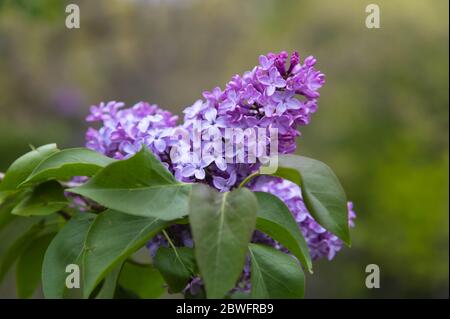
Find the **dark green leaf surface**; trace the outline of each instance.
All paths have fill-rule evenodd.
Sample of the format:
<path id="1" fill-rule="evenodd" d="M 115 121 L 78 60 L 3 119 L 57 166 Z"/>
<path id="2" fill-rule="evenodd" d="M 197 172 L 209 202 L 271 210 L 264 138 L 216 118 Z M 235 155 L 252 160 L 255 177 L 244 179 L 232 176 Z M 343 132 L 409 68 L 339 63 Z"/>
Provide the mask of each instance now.
<path id="1" fill-rule="evenodd" d="M 34 240 L 43 228 L 43 224 L 44 223 L 40 222 L 30 227 L 26 232 L 25 232 L 13 243 L 2 257 L 0 267 L 0 283 L 6 274 L 14 263 L 25 250 L 28 245 Z"/>
<path id="2" fill-rule="evenodd" d="M 100 214 L 90 229 L 86 239 L 85 248 L 86 249 L 83 260 L 84 278 L 84 296 L 88 297 L 90 294 L 110 270 L 122 262 L 129 256 L 146 243 L 146 242 L 163 228 L 167 226 L 167 223 L 158 219 L 148 217 L 132 216 L 111 210 L 109 210 Z"/>
<path id="3" fill-rule="evenodd" d="M 115 160 L 89 149 L 83 148 L 74 148 L 60 151 L 51 155 L 44 160 L 34 169 L 29 177 L 25 180 L 23 184 L 29 184 L 50 179 L 67 179 L 74 176 L 91 176 L 98 172 L 102 168 L 115 161 Z"/>
<path id="4" fill-rule="evenodd" d="M 193 249 L 185 247 L 177 247 L 175 251 L 173 248 L 160 247 L 157 252 L 154 261 L 154 265 L 159 271 L 169 286 L 171 292 L 179 292 L 183 290 L 192 276 L 194 275 L 196 266 L 195 261 L 194 253 Z"/>
<path id="5" fill-rule="evenodd" d="M 4 191 L 0 191 L 0 206 L 10 195 L 14 194 L 14 191 L 10 190 L 6 190 Z"/>
<path id="6" fill-rule="evenodd" d="M 15 205 L 15 203 L 3 203 L 1 204 L 0 205 L 0 231 L 10 223 L 16 216 L 11 214 L 11 212 Z"/>
<path id="7" fill-rule="evenodd" d="M 86 235 L 96 217 L 96 214 L 86 213 L 78 213 L 71 218 L 63 228 L 55 237 L 49 246 L 45 254 L 42 272 L 42 279 L 44 296 L 51 299 L 62 298 L 66 295 L 66 285 L 65 281 L 67 276 L 66 267 L 70 264 L 76 264 L 81 268 L 82 256 L 84 251 Z M 70 289 L 75 290 L 76 288 Z"/>
<path id="8" fill-rule="evenodd" d="M 345 243 L 350 244 L 348 221 L 347 201 L 345 193 L 338 179 L 331 169 L 325 164 L 319 161 L 306 157 L 294 155 L 284 155 L 279 157 L 279 167 L 275 175 L 291 181 L 297 184 L 301 187 L 303 198 L 306 206 L 311 214 L 318 223 L 344 241 Z"/>
<path id="9" fill-rule="evenodd" d="M 55 181 L 49 181 L 39 185 L 14 208 L 11 213 L 15 215 L 26 216 L 34 215 L 39 216 L 48 215 L 57 212 L 69 203 L 64 195 L 64 191 L 61 185 Z"/>
<path id="10" fill-rule="evenodd" d="M 172 175 L 150 151 L 144 146 L 141 151 L 132 157 L 126 160 L 114 162 L 103 169 L 97 174 L 87 183 L 79 187 L 70 189 L 71 192 L 85 196 L 93 200 L 106 207 L 120 211 L 128 214 L 149 217 L 159 218 L 165 220 L 172 220 L 183 217 L 187 214 L 188 200 L 191 187 L 189 184 L 178 183 Z"/>
<path id="11" fill-rule="evenodd" d="M 96 297 L 96 299 L 113 299 L 115 294 L 116 289 L 119 276 L 122 268 L 122 264 L 120 264 L 114 268 L 109 274 L 107 274 L 103 282 L 103 284 L 99 292 Z"/>
<path id="12" fill-rule="evenodd" d="M 308 270 L 312 270 L 312 263 L 307 244 L 301 233 L 298 225 L 286 205 L 277 197 L 271 194 L 262 192 L 255 192 L 259 205 L 258 215 L 256 228 L 265 233 L 277 241 L 290 251 L 295 256 L 299 259 Z"/>
<path id="13" fill-rule="evenodd" d="M 215 189 L 199 184 L 193 186 L 189 209 L 189 217 L 195 245 L 195 254 L 199 269 L 205 284 L 208 298 L 222 298 L 234 287 L 243 269 L 248 244 L 255 227 L 258 204 L 255 195 L 247 189 L 242 188 L 226 193 L 219 193 Z"/>
<path id="14" fill-rule="evenodd" d="M 55 234 L 51 233 L 37 238 L 31 242 L 29 244 L 19 258 L 16 267 L 16 278 L 17 296 L 20 298 L 28 298 L 32 297 L 41 280 L 41 271 L 45 252 Z"/>
<path id="15" fill-rule="evenodd" d="M 16 215 L 12 215 L 11 212 L 14 208 L 24 197 L 26 195 L 24 191 L 19 192 L 6 197 L 3 202 L 0 202 L 0 231 L 10 223 L 13 219 L 17 217 Z"/>
<path id="16" fill-rule="evenodd" d="M 120 286 L 132 292 L 142 299 L 151 299 L 160 297 L 164 292 L 164 281 L 160 273 L 150 265 L 140 265 L 128 262 L 125 262 L 120 275 L 119 280 Z"/>
<path id="17" fill-rule="evenodd" d="M 254 244 L 250 244 L 249 247 L 251 259 L 251 286 L 252 284 L 251 294 L 252 298 L 263 299 L 303 298 L 304 292 L 304 275 L 300 265 L 294 258 L 287 254 L 268 246 Z"/>

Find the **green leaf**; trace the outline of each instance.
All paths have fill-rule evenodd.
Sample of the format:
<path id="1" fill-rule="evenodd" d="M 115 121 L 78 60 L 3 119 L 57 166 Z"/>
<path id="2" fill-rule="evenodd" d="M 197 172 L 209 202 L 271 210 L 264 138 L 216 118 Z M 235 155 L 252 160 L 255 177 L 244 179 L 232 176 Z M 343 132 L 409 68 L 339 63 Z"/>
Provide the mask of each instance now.
<path id="1" fill-rule="evenodd" d="M 4 201 L 0 203 L 0 231 L 5 227 L 18 216 L 12 215 L 11 212 L 18 203 L 23 199 L 26 194 L 26 192 L 22 191 L 23 192 L 18 192 L 7 197 L 6 197 Z"/>
<path id="2" fill-rule="evenodd" d="M 0 204 L 0 231 L 10 223 L 16 216 L 11 214 L 12 209 L 15 207 L 15 203 L 10 203 L 12 202 L 8 203 L 4 203 Z"/>
<path id="3" fill-rule="evenodd" d="M 11 190 L 7 191 L 0 191 L 0 205 L 4 203 L 7 198 L 11 195 L 14 195 L 15 192 Z M 0 181 L 0 185 L 1 187 L 1 183 Z"/>
<path id="4" fill-rule="evenodd" d="M 184 289 L 191 278 L 195 274 L 196 266 L 193 249 L 185 247 L 177 247 L 175 251 L 173 248 L 160 247 L 157 252 L 154 261 L 154 265 L 159 271 L 169 286 L 171 292 L 179 292 Z"/>
<path id="5" fill-rule="evenodd" d="M 127 290 L 134 292 L 139 297 L 143 299 L 151 299 L 160 297 L 164 292 L 164 281 L 160 273 L 155 268 L 150 265 L 140 265 L 133 263 L 125 262 L 119 278 L 119 285 Z"/>
<path id="6" fill-rule="evenodd" d="M 55 235 L 53 232 L 52 234 L 48 234 L 35 239 L 27 246 L 19 258 L 16 267 L 16 276 L 17 294 L 19 298 L 30 298 L 33 294 L 40 283 L 41 277 L 42 264 L 45 252 L 48 246 Z"/>
<path id="7" fill-rule="evenodd" d="M 96 299 L 113 299 L 115 294 L 116 289 L 119 276 L 122 268 L 122 264 L 120 264 L 116 267 L 106 276 L 102 286 L 99 292 L 96 297 Z"/>
<path id="8" fill-rule="evenodd" d="M 58 182 L 54 181 L 49 181 L 39 185 L 13 209 L 11 213 L 15 215 L 26 216 L 36 215 L 39 216 L 48 215 L 57 212 L 69 203 L 64 195 L 64 190 Z"/>
<path id="9" fill-rule="evenodd" d="M 348 223 L 348 218 L 347 201 L 345 193 L 338 179 L 331 169 L 325 164 L 319 161 L 306 157 L 294 155 L 284 155 L 279 157 L 279 167 L 277 171 L 274 175 L 287 179 L 297 184 L 301 187 L 302 195 L 306 206 L 311 214 L 318 223 L 341 239 L 350 246 L 350 239 Z"/>
<path id="10" fill-rule="evenodd" d="M 150 151 L 144 146 L 141 151 L 129 159 L 112 163 L 100 171 L 88 182 L 80 187 L 69 189 L 72 192 L 89 198 L 106 207 L 133 215 L 159 218 L 165 220 L 171 220 L 183 217 L 187 213 L 188 201 L 191 185 L 177 182 L 172 175 Z"/>
<path id="11" fill-rule="evenodd" d="M 132 216 L 111 210 L 101 213 L 93 224 L 87 235 L 85 246 L 86 249 L 83 260 L 84 278 L 84 296 L 88 297 L 94 289 L 110 270 L 116 266 L 141 247 L 152 237 L 162 229 L 167 226 L 167 223 L 158 219 L 148 217 Z"/>
<path id="12" fill-rule="evenodd" d="M 189 209 L 189 217 L 195 245 L 195 253 L 198 266 L 205 284 L 208 298 L 222 298 L 234 287 L 243 269 L 248 245 L 255 227 L 258 204 L 255 195 L 247 189 L 243 188 L 225 193 L 219 193 L 214 189 L 201 184 L 193 185 Z"/>
<path id="13" fill-rule="evenodd" d="M 303 298 L 304 294 L 304 274 L 299 264 L 294 258 L 287 254 L 268 246 L 254 244 L 250 244 L 249 247 L 251 259 L 251 294 L 252 298 L 263 299 Z"/>
<path id="14" fill-rule="evenodd" d="M 49 144 L 40 147 L 25 154 L 12 163 L 6 172 L 3 180 L 0 184 L 0 193 L 5 192 L 7 193 L 15 190 L 31 173 L 38 164 L 43 160 L 49 156 L 59 151 L 57 148 L 56 144 Z M 0 199 L 2 196 L 0 194 Z"/>
<path id="15" fill-rule="evenodd" d="M 262 192 L 255 192 L 259 205 L 258 215 L 256 228 L 265 233 L 277 241 L 290 251 L 293 255 L 297 257 L 308 270 L 312 270 L 312 263 L 308 247 L 297 223 L 286 205 L 277 197 L 271 194 Z"/>
<path id="16" fill-rule="evenodd" d="M 105 156 L 89 149 L 83 148 L 75 148 L 71 149 L 67 149 L 51 155 L 44 160 L 35 168 L 31 174 L 22 184 L 23 185 L 39 182 L 50 179 L 67 179 L 76 176 L 91 176 L 98 172 L 102 168 L 115 161 L 114 159 Z"/>
<path id="17" fill-rule="evenodd" d="M 66 278 L 68 275 L 65 268 L 70 264 L 77 264 L 81 269 L 81 258 L 84 251 L 84 246 L 86 235 L 97 215 L 90 213 L 84 212 L 75 214 L 55 237 L 49 246 L 45 254 L 44 259 L 42 273 L 42 278 L 43 290 L 45 298 L 55 299 L 62 298 L 66 295 Z M 75 290 L 76 288 L 70 289 Z"/>
<path id="18" fill-rule="evenodd" d="M 22 253 L 28 245 L 29 243 L 33 241 L 41 229 L 40 225 L 34 225 L 29 229 L 13 243 L 10 247 L 2 257 L 0 267 L 0 282 L 2 281 L 9 270 L 14 263 L 17 259 Z"/>

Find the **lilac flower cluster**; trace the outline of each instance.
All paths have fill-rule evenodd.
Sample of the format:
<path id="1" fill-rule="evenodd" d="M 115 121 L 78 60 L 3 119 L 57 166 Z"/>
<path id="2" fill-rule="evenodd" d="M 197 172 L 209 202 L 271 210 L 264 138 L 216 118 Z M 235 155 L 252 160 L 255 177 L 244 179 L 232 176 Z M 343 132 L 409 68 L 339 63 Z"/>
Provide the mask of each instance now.
<path id="1" fill-rule="evenodd" d="M 313 57 L 307 57 L 301 65 L 297 51 L 293 53 L 289 59 L 287 52 L 282 52 L 277 54 L 270 53 L 259 57 L 259 65 L 241 75 L 234 75 L 223 91 L 218 87 L 203 93 L 204 100 L 199 100 L 184 110 L 185 117 L 183 127 L 194 132 L 196 122 L 201 121 L 200 131 L 209 133 L 201 136 L 215 136 L 211 131 L 218 131 L 226 140 L 225 128 L 264 128 L 267 132 L 265 140 L 257 142 L 263 144 L 263 152 L 270 140 L 269 129 L 274 128 L 278 130 L 278 154 L 294 153 L 296 146 L 295 138 L 299 135 L 298 126 L 309 124 L 311 114 L 317 110 L 318 91 L 324 83 L 324 74 L 314 68 L 316 61 Z M 221 153 L 207 157 L 196 163 L 182 163 L 174 166 L 175 174 L 180 180 L 195 182 L 204 181 L 221 191 L 227 191 L 238 184 L 247 176 L 258 169 L 260 163 L 244 163 L 230 162 L 225 149 Z M 235 159 L 244 148 L 238 145 L 232 155 Z M 213 142 L 207 141 L 202 146 L 204 151 L 210 147 Z M 259 151 L 256 157 L 260 158 L 262 154 Z M 184 149 L 188 149 L 193 145 L 186 145 Z M 243 141 L 233 141 L 237 144 Z"/>
<path id="2" fill-rule="evenodd" d="M 86 120 L 90 122 L 103 122 L 100 129 L 89 128 L 86 135 L 87 147 L 117 159 L 125 158 L 137 152 L 143 144 L 148 146 L 179 180 L 187 182 L 205 182 L 221 191 L 227 191 L 237 185 L 246 177 L 259 168 L 260 162 L 240 163 L 236 159 L 246 151 L 242 141 L 232 141 L 235 145 L 230 156 L 224 148 L 220 154 L 212 154 L 186 162 L 172 163 L 169 151 L 175 146 L 180 150 L 188 152 L 194 148 L 194 133 L 200 133 L 205 140 L 209 136 L 227 136 L 224 132 L 225 128 L 262 128 L 267 130 L 267 134 L 263 140 L 257 142 L 263 144 L 262 152 L 265 152 L 270 139 L 269 131 L 272 127 L 278 130 L 278 154 L 294 153 L 296 146 L 295 138 L 299 135 L 298 126 L 308 124 L 311 116 L 317 109 L 318 90 L 324 84 L 324 75 L 313 67 L 317 61 L 312 57 L 307 57 L 301 65 L 297 51 L 289 57 L 285 51 L 278 54 L 270 53 L 264 56 L 260 56 L 259 65 L 241 75 L 235 75 L 222 91 L 218 86 L 210 92 L 203 92 L 204 100 L 199 100 L 184 110 L 184 123 L 177 127 L 176 123 L 177 117 L 153 105 L 141 102 L 128 109 L 123 109 L 124 103 L 114 101 L 91 107 L 90 114 Z M 203 140 L 201 154 L 207 154 L 214 141 Z M 179 138 L 181 130 L 187 131 L 190 136 L 187 142 Z M 260 158 L 262 154 L 259 150 L 255 157 Z M 196 128 L 196 123 L 201 123 L 200 128 Z"/>
<path id="3" fill-rule="evenodd" d="M 85 120 L 88 122 L 103 122 L 100 129 L 89 128 L 86 134 L 86 147 L 116 159 L 123 159 L 133 155 L 141 149 L 142 145 L 148 146 L 152 152 L 164 162 L 168 163 L 168 150 L 170 147 L 170 137 L 176 125 L 178 117 L 167 111 L 161 109 L 157 106 L 144 102 L 140 102 L 129 108 L 123 108 L 125 103 L 113 101 L 106 103 L 101 103 L 97 106 L 91 106 L 90 113 Z"/>
<path id="4" fill-rule="evenodd" d="M 224 148 L 221 153 L 210 154 L 187 162 L 178 162 L 173 160 L 172 151 L 176 149 L 190 153 L 195 146 L 194 134 L 199 133 L 202 137 L 201 154 L 207 154 L 213 142 L 211 137 L 218 133 L 226 141 L 225 128 L 264 128 L 266 132 L 262 143 L 266 152 L 270 139 L 269 131 L 274 128 L 278 130 L 278 154 L 294 153 L 296 146 L 296 137 L 300 135 L 297 127 L 309 124 L 311 115 L 317 110 L 318 91 L 324 83 L 324 74 L 314 68 L 316 61 L 314 57 L 307 57 L 301 64 L 299 55 L 295 51 L 290 57 L 285 51 L 277 54 L 270 53 L 259 57 L 259 65 L 241 75 L 234 75 L 223 90 L 218 87 L 203 93 L 203 98 L 184 110 L 184 122 L 177 126 L 177 117 L 166 111 L 145 102 L 138 103 L 130 108 L 125 108 L 123 103 L 114 101 L 91 107 L 90 114 L 86 120 L 90 122 L 102 122 L 100 129 L 89 128 L 86 134 L 86 147 L 117 159 L 123 159 L 133 155 L 145 144 L 153 152 L 178 180 L 186 182 L 199 182 L 206 183 L 220 191 L 227 191 L 238 185 L 244 179 L 259 168 L 261 162 L 244 163 L 236 161 L 243 148 L 237 147 L 231 151 L 231 157 Z M 306 240 L 313 259 L 325 257 L 331 260 L 342 247 L 342 241 L 316 223 L 305 207 L 299 187 L 292 183 L 278 178 L 259 177 L 249 186 L 252 190 L 272 193 L 285 202 L 294 216 Z M 167 233 L 176 246 L 193 247 L 192 236 L 188 225 L 175 225 L 168 228 Z M 166 238 L 159 233 L 147 245 L 153 257 L 159 247 L 168 245 Z M 253 241 L 270 245 L 287 252 L 281 245 L 262 233 L 255 232 Z M 248 261 L 236 290 L 249 290 L 250 265 Z M 194 294 L 202 284 L 200 278 L 194 278 L 185 289 Z M 354 213 L 349 202 L 349 224 L 353 226 Z M 179 138 L 183 132 L 188 132 L 188 140 Z M 242 141 L 233 140 L 238 146 Z M 264 154 L 257 153 L 257 158 Z"/>

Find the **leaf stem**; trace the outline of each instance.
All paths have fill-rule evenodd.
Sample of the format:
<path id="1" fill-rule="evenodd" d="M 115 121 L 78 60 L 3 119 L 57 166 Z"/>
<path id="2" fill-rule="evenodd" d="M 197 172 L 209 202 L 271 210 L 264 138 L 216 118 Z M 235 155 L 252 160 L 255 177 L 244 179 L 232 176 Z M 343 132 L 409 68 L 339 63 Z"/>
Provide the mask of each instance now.
<path id="1" fill-rule="evenodd" d="M 189 268 L 186 266 L 178 253 L 178 252 L 175 245 L 174 244 L 165 230 L 162 230 L 162 232 L 169 243 L 169 244 L 174 251 L 176 257 L 184 268 L 188 271 L 191 272 Z"/>
<path id="2" fill-rule="evenodd" d="M 180 255 L 179 257 L 178 252 L 175 245 L 174 244 L 165 230 L 162 230 L 163 235 L 164 235 L 172 249 L 173 249 L 175 254 L 179 260 L 181 260 Z"/>
<path id="3" fill-rule="evenodd" d="M 253 173 L 248 176 L 240 183 L 238 188 L 240 188 L 244 187 L 246 183 L 247 183 L 254 177 L 260 174 L 258 172 L 254 172 L 256 173 Z"/>

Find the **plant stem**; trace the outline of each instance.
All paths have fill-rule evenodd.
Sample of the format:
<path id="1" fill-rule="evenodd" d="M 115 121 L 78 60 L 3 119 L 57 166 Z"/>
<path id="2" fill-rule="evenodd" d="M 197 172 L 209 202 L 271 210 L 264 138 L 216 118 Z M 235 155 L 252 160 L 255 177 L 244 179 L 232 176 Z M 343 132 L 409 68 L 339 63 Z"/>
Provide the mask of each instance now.
<path id="1" fill-rule="evenodd" d="M 248 176 L 239 184 L 239 188 L 240 188 L 244 187 L 247 182 L 248 182 L 254 177 L 260 174 L 258 172 L 254 172 L 256 173 L 253 173 Z"/>
<path id="2" fill-rule="evenodd" d="M 178 256 L 178 252 L 175 245 L 174 244 L 165 230 L 162 230 L 162 232 L 169 243 L 169 244 L 174 251 L 175 254 L 177 258 L 181 261 L 181 259 L 179 255 Z"/>

